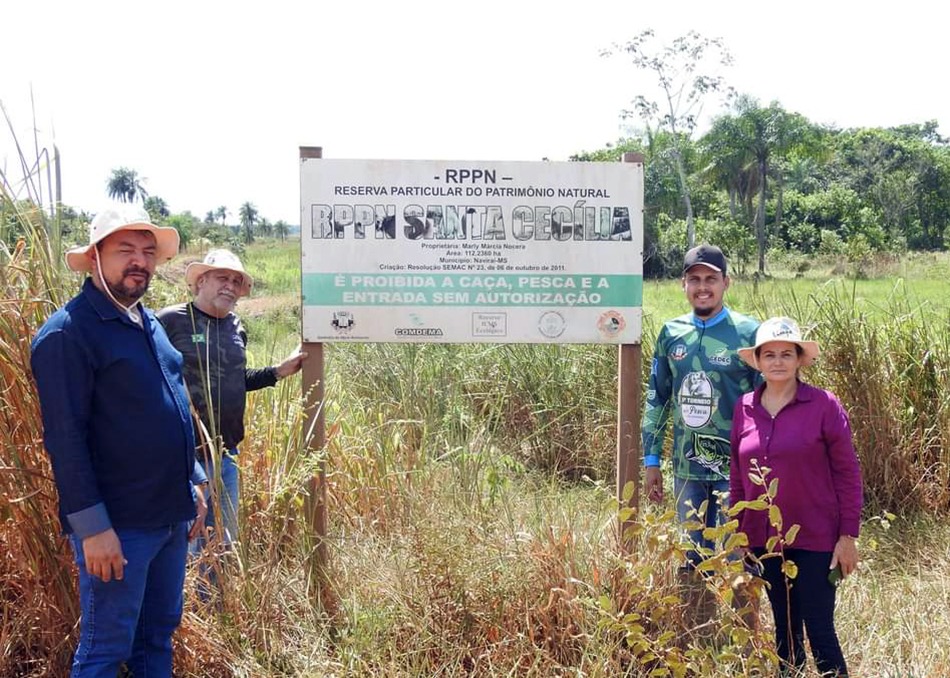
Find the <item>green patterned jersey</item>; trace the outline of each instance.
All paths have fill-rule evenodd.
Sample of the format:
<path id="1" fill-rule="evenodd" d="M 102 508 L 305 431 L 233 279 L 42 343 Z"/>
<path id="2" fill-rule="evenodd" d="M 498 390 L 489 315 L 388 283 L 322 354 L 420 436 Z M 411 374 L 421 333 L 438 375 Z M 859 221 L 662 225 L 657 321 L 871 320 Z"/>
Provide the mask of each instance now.
<path id="1" fill-rule="evenodd" d="M 697 480 L 720 480 L 729 478 L 730 434 L 734 406 L 741 395 L 751 390 L 756 383 L 757 372 L 742 362 L 737 353 L 738 348 L 753 345 L 758 321 L 725 308 L 706 322 L 689 313 L 665 323 L 657 339 L 642 422 L 642 440 L 645 466 L 659 466 L 667 424 L 672 414 L 673 426 L 673 471 L 675 477 Z"/>

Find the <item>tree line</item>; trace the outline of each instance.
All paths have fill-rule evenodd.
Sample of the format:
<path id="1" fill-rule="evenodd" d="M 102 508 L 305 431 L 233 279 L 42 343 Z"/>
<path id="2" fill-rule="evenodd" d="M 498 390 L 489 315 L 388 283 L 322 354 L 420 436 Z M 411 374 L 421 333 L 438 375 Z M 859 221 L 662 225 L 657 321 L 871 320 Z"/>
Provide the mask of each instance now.
<path id="1" fill-rule="evenodd" d="M 275 237 L 285 241 L 290 232 L 290 225 L 283 220 L 272 222 L 261 214 L 254 204 L 248 201 L 239 206 L 237 215 L 239 220 L 237 224 L 228 224 L 228 217 L 231 213 L 225 205 L 207 211 L 203 220 L 188 211 L 173 214 L 164 199 L 155 195 L 150 195 L 144 185 L 144 180 L 135 169 L 121 167 L 112 170 L 106 184 L 106 191 L 110 198 L 126 203 L 141 202 L 154 223 L 171 226 L 178 230 L 183 248 L 196 239 L 201 239 L 214 246 L 226 245 L 237 249 L 250 244 L 258 237 Z"/>
<path id="2" fill-rule="evenodd" d="M 740 273 L 750 268 L 763 275 L 770 256 L 792 252 L 803 255 L 844 255 L 857 262 L 875 252 L 938 251 L 947 248 L 947 225 L 950 220 L 950 149 L 935 120 L 890 127 L 841 129 L 816 123 L 774 101 L 766 105 L 749 95 L 737 95 L 720 73 L 733 62 L 724 42 L 692 32 L 657 47 L 653 31 L 647 29 L 626 43 L 605 50 L 604 56 L 626 56 L 637 69 L 655 77 L 657 97 L 636 96 L 625 115 L 643 123 L 638 131 L 602 149 L 575 154 L 572 161 L 619 160 L 627 150 L 645 155 L 644 273 L 657 276 L 678 274 L 684 250 L 700 240 L 715 241 L 737 262 Z M 702 135 L 695 138 L 702 108 L 717 96 L 726 104 Z"/>
<path id="3" fill-rule="evenodd" d="M 717 242 L 742 267 L 765 273 L 768 255 L 781 253 L 869 255 L 873 252 L 939 251 L 947 249 L 947 225 L 950 220 L 950 146 L 937 132 L 937 121 L 886 128 L 837 129 L 815 124 L 774 102 L 765 107 L 750 97 L 740 97 L 732 110 L 714 120 L 708 132 L 694 141 L 652 128 L 596 151 L 579 153 L 571 158 L 578 161 L 614 160 L 631 150 L 645 156 L 645 187 L 644 252 L 646 273 L 654 275 L 675 274 L 687 244 L 687 210 L 683 192 L 676 180 L 678 154 L 684 167 L 697 239 Z"/>
<path id="4" fill-rule="evenodd" d="M 950 147 L 934 120 L 886 128 L 841 129 L 815 123 L 775 102 L 765 105 L 750 96 L 739 96 L 694 140 L 690 131 L 650 124 L 604 148 L 571 156 L 572 161 L 617 161 L 628 151 L 640 152 L 645 157 L 644 274 L 650 276 L 677 275 L 684 251 L 695 241 L 717 242 L 734 261 L 737 273 L 766 273 L 768 260 L 780 255 L 841 255 L 855 262 L 876 252 L 946 251 L 950 216 Z M 201 238 L 212 246 L 244 247 L 259 237 L 287 238 L 292 227 L 284 221 L 270 222 L 249 200 L 238 207 L 236 223 L 225 205 L 208 210 L 203 220 L 188 211 L 174 213 L 163 198 L 148 193 L 137 170 L 123 167 L 113 170 L 106 183 L 106 194 L 117 200 L 142 203 L 154 221 L 177 228 L 184 246 Z M 63 237 L 82 237 L 89 216 L 63 205 Z"/>

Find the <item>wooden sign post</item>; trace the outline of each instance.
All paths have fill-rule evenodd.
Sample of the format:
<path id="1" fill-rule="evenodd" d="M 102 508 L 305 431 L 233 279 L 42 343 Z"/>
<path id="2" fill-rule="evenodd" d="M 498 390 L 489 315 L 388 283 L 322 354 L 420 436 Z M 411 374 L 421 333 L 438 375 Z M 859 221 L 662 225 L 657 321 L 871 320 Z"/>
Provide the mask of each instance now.
<path id="1" fill-rule="evenodd" d="M 311 476 L 308 485 L 307 511 L 311 536 L 315 541 L 309 568 L 314 592 L 322 592 L 328 562 L 327 535 L 327 501 L 325 449 L 326 435 L 324 400 L 325 396 L 325 373 L 324 344 L 320 342 L 302 342 L 302 349 L 308 356 L 302 367 L 302 381 L 306 415 L 304 448 L 309 455 L 323 455 L 316 474 Z M 322 147 L 300 147 L 300 161 L 322 158 Z"/>
<path id="2" fill-rule="evenodd" d="M 622 550 L 628 554 L 633 548 L 633 538 L 627 534 L 627 529 L 633 522 L 632 517 L 639 510 L 641 456 L 640 451 L 641 423 L 641 410 L 642 346 L 640 342 L 635 344 L 620 344 L 619 349 L 618 376 L 618 419 L 616 479 L 616 496 L 621 509 L 628 508 L 633 512 L 630 518 L 619 520 L 620 541 Z M 628 152 L 623 154 L 623 162 L 644 164 L 644 156 L 639 153 Z M 624 499 L 624 489 L 628 483 L 633 483 L 633 493 L 628 499 Z"/>

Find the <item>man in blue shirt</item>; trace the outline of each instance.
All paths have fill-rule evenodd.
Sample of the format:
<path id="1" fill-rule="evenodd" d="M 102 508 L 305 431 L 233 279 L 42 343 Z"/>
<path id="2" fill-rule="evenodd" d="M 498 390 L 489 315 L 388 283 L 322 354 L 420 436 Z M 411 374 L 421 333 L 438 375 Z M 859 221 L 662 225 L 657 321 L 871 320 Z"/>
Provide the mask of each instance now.
<path id="1" fill-rule="evenodd" d="M 31 360 L 43 417 L 45 446 L 50 456 L 59 497 L 61 525 L 71 538 L 79 571 L 81 633 L 71 672 L 73 678 L 116 676 L 123 661 L 136 677 L 170 677 L 172 668 L 172 634 L 180 622 L 189 524 L 198 514 L 192 531 L 196 533 L 206 510 L 203 494 L 191 485 L 207 481 L 194 459 L 194 437 L 180 353 L 172 347 L 160 323 L 140 302 L 158 265 L 178 254 L 178 232 L 151 224 L 143 209 L 126 205 L 100 211 L 90 226 L 90 245 L 69 250 L 66 257 L 70 270 L 90 273 L 79 294 L 51 316 L 33 338 Z"/>

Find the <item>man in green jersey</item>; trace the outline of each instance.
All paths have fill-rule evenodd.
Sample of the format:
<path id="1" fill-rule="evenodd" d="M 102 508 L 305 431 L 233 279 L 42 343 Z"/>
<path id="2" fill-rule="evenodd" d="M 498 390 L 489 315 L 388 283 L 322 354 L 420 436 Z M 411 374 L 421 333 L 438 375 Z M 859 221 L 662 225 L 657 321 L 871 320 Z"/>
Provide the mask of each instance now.
<path id="1" fill-rule="evenodd" d="M 651 501 L 662 502 L 664 493 L 660 461 L 667 422 L 673 417 L 672 465 L 677 516 L 680 522 L 698 521 L 711 528 L 724 522 L 721 495 L 729 490 L 730 432 L 734 406 L 739 397 L 753 388 L 757 374 L 738 358 L 737 348 L 753 345 L 759 322 L 724 307 L 723 297 L 730 284 L 725 257 L 719 247 L 703 244 L 688 250 L 684 260 L 682 284 L 692 312 L 666 322 L 657 338 L 642 423 L 642 437 L 645 471 L 645 494 Z M 711 542 L 703 538 L 701 529 L 689 531 L 690 540 L 695 546 L 711 548 Z M 701 552 L 695 549 L 688 553 L 687 570 L 693 569 L 702 559 Z M 705 501 L 705 515 L 696 515 Z"/>

